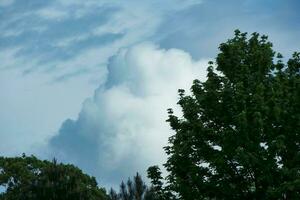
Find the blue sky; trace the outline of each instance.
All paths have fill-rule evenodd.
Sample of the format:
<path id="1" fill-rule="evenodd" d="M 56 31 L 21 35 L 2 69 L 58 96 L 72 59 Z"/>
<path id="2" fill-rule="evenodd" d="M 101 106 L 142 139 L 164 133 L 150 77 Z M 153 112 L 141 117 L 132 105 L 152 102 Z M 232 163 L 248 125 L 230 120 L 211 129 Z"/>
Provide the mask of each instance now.
<path id="1" fill-rule="evenodd" d="M 293 0 L 184 0 L 147 0 L 143 1 L 133 0 L 124 1 L 104 0 L 57 0 L 51 1 L 29 0 L 0 0 L 0 88 L 1 92 L 0 135 L 1 140 L 0 155 L 11 156 L 19 155 L 23 152 L 48 159 L 55 156 L 61 161 L 74 163 L 98 178 L 99 183 L 106 186 L 116 185 L 139 170 L 143 175 L 148 165 L 161 164 L 166 160 L 162 149 L 172 132 L 165 121 L 167 108 L 172 107 L 180 114 L 180 110 L 176 105 L 178 88 L 189 88 L 194 78 L 204 80 L 207 61 L 215 58 L 218 51 L 218 45 L 231 37 L 236 27 L 243 31 L 267 34 L 274 45 L 274 49 L 280 52 L 287 58 L 295 51 L 300 50 L 300 26 L 299 1 Z"/>

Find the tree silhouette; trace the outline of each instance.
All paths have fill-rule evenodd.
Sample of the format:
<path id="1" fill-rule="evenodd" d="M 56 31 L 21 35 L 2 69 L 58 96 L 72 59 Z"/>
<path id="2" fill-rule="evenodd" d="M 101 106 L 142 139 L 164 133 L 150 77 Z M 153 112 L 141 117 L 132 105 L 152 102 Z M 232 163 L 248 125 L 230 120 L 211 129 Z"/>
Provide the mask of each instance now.
<path id="1" fill-rule="evenodd" d="M 152 187 L 148 188 L 145 184 L 140 175 L 138 173 L 133 177 L 133 181 L 129 178 L 126 185 L 123 181 L 122 181 L 120 185 L 120 192 L 117 194 L 112 188 L 110 191 L 110 195 L 109 193 L 110 200 L 158 200 L 158 198 L 154 191 Z"/>

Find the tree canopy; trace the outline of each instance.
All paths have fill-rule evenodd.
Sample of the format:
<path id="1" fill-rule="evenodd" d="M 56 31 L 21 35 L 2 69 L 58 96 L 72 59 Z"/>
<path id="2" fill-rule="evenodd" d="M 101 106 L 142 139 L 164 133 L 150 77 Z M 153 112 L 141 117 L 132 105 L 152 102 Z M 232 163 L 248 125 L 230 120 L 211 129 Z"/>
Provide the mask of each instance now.
<path id="1" fill-rule="evenodd" d="M 175 134 L 169 138 L 169 144 L 165 149 L 168 159 L 165 165 L 168 172 L 167 180 L 169 189 L 180 199 L 190 200 L 198 199 L 300 199 L 300 53 L 294 53 L 291 59 L 285 64 L 282 60 L 282 55 L 273 51 L 272 44 L 268 41 L 267 36 L 254 33 L 249 37 L 236 29 L 234 38 L 220 45 L 220 51 L 214 63 L 210 61 L 207 71 L 207 80 L 203 82 L 195 80 L 191 88 L 191 94 L 187 95 L 184 90 L 179 89 L 179 99 L 178 103 L 182 109 L 183 117 L 177 117 L 170 108 L 168 121 Z"/>
<path id="2" fill-rule="evenodd" d="M 28 157 L 24 155 L 22 157 L 8 158 L 0 157 L 0 185 L 5 187 L 7 189 L 0 196 L 0 200 L 80 200 L 106 200 L 107 197 L 104 189 L 97 186 L 96 179 L 85 174 L 78 168 L 72 165 L 67 165 L 59 163 L 54 159 L 52 162 L 46 161 L 42 161 L 33 156 Z"/>

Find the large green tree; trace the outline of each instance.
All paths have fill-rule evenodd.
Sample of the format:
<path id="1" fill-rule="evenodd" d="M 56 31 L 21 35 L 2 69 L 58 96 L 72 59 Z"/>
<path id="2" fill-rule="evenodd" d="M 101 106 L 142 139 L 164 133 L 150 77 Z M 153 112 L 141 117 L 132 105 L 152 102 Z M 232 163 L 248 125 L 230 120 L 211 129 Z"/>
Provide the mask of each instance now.
<path id="1" fill-rule="evenodd" d="M 78 168 L 72 165 L 67 165 L 59 163 L 55 160 L 51 162 L 47 161 L 42 161 L 33 156 L 28 157 L 24 155 L 22 157 L 8 158 L 0 157 L 0 185 L 7 189 L 0 196 L 0 200 L 104 200 L 108 199 L 104 189 L 98 187 L 95 178 L 85 174 Z"/>
<path id="2" fill-rule="evenodd" d="M 179 90 L 180 99 L 178 103 L 182 109 L 183 117 L 177 117 L 170 108 L 168 121 L 176 134 L 169 138 L 169 144 L 165 149 L 169 157 L 165 166 L 169 173 L 167 179 L 170 190 L 176 194 L 178 198 L 187 200 L 200 199 L 300 199 L 300 54 L 295 52 L 286 64 L 281 60 L 282 56 L 272 51 L 272 44 L 268 41 L 266 36 L 254 33 L 249 37 L 237 30 L 233 39 L 221 44 L 219 48 L 220 52 L 217 56 L 215 63 L 209 61 L 207 80 L 203 82 L 195 80 L 191 88 L 191 94 L 187 95 L 184 90 Z"/>

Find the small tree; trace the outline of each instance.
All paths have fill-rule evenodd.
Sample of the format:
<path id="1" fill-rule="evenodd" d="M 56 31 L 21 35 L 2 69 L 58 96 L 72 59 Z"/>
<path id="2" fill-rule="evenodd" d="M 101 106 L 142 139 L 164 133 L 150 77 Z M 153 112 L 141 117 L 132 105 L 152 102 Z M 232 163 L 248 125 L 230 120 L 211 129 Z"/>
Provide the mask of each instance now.
<path id="1" fill-rule="evenodd" d="M 162 199 L 163 193 L 163 184 L 162 179 L 161 172 L 158 166 L 151 166 L 153 167 L 149 167 L 147 171 L 148 175 L 148 178 L 151 179 L 151 183 L 154 191 L 156 192 L 157 196 L 161 197 Z"/>
<path id="2" fill-rule="evenodd" d="M 192 95 L 186 95 L 184 90 L 179 90 L 180 99 L 178 103 L 182 108 L 183 118 L 176 117 L 170 108 L 168 121 L 176 134 L 169 138 L 169 144 L 165 149 L 169 157 L 165 166 L 169 173 L 167 179 L 171 191 L 177 193 L 179 198 L 187 200 L 200 199 L 300 199 L 300 53 L 294 53 L 292 58 L 285 65 L 281 59 L 283 57 L 278 53 L 276 59 L 271 43 L 267 41 L 267 37 L 255 33 L 247 40 L 247 34 L 236 30 L 234 38 L 220 45 L 220 52 L 217 57 L 215 65 L 209 61 L 207 79 L 204 83 L 196 79 L 191 88 Z"/>
<path id="3" fill-rule="evenodd" d="M 133 181 L 129 178 L 126 185 L 123 181 L 122 181 L 120 185 L 120 192 L 117 194 L 112 188 L 110 191 L 110 200 L 158 200 L 157 196 L 152 187 L 147 187 L 146 185 L 139 174 L 137 172 L 136 176 L 133 177 Z"/>
<path id="4" fill-rule="evenodd" d="M 156 200 L 167 200 L 176 199 L 175 197 L 169 189 L 169 187 L 168 186 L 164 187 L 163 183 L 162 179 L 163 180 L 162 174 L 159 167 L 157 166 L 151 166 L 153 167 L 149 167 L 147 171 L 148 175 L 148 177 L 151 181 L 151 184 L 152 192 L 155 194 Z"/>

